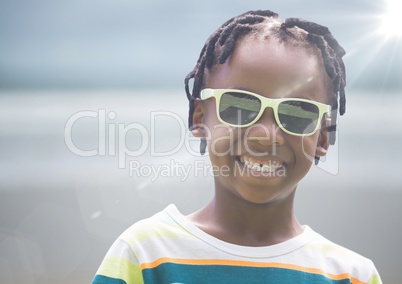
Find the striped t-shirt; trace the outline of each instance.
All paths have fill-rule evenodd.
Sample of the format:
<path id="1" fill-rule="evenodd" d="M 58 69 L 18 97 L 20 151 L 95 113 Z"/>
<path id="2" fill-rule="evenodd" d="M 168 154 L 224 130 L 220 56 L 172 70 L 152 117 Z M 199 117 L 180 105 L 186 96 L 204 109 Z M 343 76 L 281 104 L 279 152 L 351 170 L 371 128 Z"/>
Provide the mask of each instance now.
<path id="1" fill-rule="evenodd" d="M 249 247 L 236 245 L 222 241 L 206 233 L 194 225 L 181 214 L 174 205 L 169 205 L 166 209 L 147 219 L 137 222 L 124 232 L 114 243 L 105 257 L 92 283 L 126 284 L 188 284 L 192 283 L 221 284 L 233 284 L 240 283 L 248 284 L 259 283 L 288 284 L 314 283 L 341 284 L 351 283 L 356 284 L 366 283 L 375 284 L 382 283 L 377 271 L 372 261 L 331 242 L 315 232 L 309 226 L 304 226 L 304 232 L 296 237 L 279 244 L 263 247 Z"/>

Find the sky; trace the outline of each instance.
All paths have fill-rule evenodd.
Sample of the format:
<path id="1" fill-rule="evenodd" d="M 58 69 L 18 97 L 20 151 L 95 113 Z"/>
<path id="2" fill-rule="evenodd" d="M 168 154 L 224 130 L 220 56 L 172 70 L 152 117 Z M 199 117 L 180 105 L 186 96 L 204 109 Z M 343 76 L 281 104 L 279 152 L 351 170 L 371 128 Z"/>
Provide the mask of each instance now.
<path id="1" fill-rule="evenodd" d="M 282 17 L 300 17 L 329 27 L 335 37 L 347 51 L 345 58 L 348 88 L 375 91 L 402 89 L 402 37 L 387 37 L 384 32 L 379 32 L 383 17 L 387 9 L 385 0 L 366 1 L 360 0 L 327 0 L 239 1 L 196 1 L 174 0 L 167 1 L 123 0 L 35 0 L 0 0 L 0 90 L 17 89 L 87 89 L 182 88 L 185 75 L 194 67 L 200 51 L 208 36 L 219 26 L 228 19 L 248 10 L 261 9 L 269 9 L 278 13 Z"/>

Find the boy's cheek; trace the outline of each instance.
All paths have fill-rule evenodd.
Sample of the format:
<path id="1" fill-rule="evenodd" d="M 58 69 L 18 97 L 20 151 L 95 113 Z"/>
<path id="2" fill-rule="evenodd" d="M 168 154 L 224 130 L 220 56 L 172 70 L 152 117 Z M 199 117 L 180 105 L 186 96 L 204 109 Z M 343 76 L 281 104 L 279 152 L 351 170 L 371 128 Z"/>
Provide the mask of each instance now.
<path id="1" fill-rule="evenodd" d="M 213 152 L 211 154 L 218 156 L 222 156 L 230 154 L 233 154 L 233 149 L 234 139 L 233 132 L 231 131 L 226 130 L 223 126 L 220 130 L 216 129 L 213 133 L 212 131 L 211 139 L 209 141 L 209 148 L 210 152 Z"/>
<path id="2" fill-rule="evenodd" d="M 313 160 L 316 155 L 316 152 L 318 147 L 317 142 L 318 144 L 318 138 L 316 133 L 315 135 L 311 136 L 307 136 L 302 138 L 299 144 L 299 149 L 302 154 L 303 154 L 303 158 L 310 162 L 312 162 L 312 158 Z"/>

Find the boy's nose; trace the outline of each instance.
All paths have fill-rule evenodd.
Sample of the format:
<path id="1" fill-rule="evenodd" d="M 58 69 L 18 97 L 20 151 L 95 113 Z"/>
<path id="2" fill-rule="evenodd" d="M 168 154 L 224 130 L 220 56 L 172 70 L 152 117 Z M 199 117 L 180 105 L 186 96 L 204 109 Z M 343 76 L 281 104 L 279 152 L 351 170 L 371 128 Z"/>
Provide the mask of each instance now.
<path id="1" fill-rule="evenodd" d="M 281 130 L 276 122 L 272 108 L 266 108 L 263 114 L 257 122 L 253 125 L 249 126 L 246 132 L 246 136 L 248 140 L 252 140 L 257 142 L 264 146 L 275 145 L 280 145 L 284 143 L 284 139 L 282 130 Z"/>

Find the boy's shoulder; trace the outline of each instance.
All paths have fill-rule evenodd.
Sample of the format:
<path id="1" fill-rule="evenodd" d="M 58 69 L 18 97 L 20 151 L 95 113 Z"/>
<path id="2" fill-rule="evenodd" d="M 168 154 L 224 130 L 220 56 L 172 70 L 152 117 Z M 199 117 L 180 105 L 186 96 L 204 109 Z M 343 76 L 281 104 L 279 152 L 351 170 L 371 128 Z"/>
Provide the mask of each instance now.
<path id="1" fill-rule="evenodd" d="M 366 271 L 371 269 L 375 270 L 375 267 L 372 261 L 358 253 L 338 244 L 331 241 L 318 233 L 313 231 L 316 236 L 314 240 L 305 245 L 304 249 L 308 255 L 315 258 L 323 260 L 329 265 L 333 264 L 334 265 L 347 268 L 348 267 L 354 267 L 358 271 Z"/>
<path id="2" fill-rule="evenodd" d="M 368 259 L 357 253 L 353 251 L 326 238 L 317 232 L 313 231 L 316 236 L 313 241 L 307 244 L 306 248 L 312 251 L 316 251 L 320 253 L 325 257 L 329 257 L 345 259 L 345 257 L 350 260 L 363 261 L 369 261 Z"/>
<path id="3" fill-rule="evenodd" d="M 131 245 L 145 241 L 172 237 L 182 235 L 186 235 L 182 228 L 168 213 L 175 210 L 175 206 L 171 204 L 161 211 L 145 219 L 140 220 L 133 224 L 120 235 L 119 239 Z"/>

